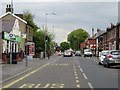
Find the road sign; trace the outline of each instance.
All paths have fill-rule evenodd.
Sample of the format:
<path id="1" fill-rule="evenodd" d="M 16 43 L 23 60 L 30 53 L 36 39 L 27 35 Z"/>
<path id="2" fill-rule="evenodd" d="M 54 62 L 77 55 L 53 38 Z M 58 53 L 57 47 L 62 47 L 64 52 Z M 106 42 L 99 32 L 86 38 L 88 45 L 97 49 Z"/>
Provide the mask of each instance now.
<path id="1" fill-rule="evenodd" d="M 12 38 L 13 36 L 13 34 L 9 34 L 9 37 Z"/>

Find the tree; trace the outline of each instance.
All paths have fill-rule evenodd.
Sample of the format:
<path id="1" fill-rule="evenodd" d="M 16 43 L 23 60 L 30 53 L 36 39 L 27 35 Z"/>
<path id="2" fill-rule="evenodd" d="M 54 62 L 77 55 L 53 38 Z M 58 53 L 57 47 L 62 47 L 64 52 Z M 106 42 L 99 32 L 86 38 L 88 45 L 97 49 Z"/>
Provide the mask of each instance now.
<path id="1" fill-rule="evenodd" d="M 60 45 L 61 51 L 62 51 L 66 50 L 70 48 L 69 45 L 69 43 L 67 42 L 61 42 Z"/>
<path id="2" fill-rule="evenodd" d="M 32 14 L 30 11 L 26 10 L 24 11 L 23 12 L 23 16 L 24 20 L 26 20 L 28 25 L 32 27 L 34 32 L 38 29 L 38 26 L 34 23 L 33 19 L 36 17 L 33 15 Z"/>
<path id="3" fill-rule="evenodd" d="M 34 35 L 33 39 L 36 46 L 36 52 L 46 51 L 45 50 L 45 38 L 46 40 L 46 49 L 49 50 L 53 50 L 54 46 L 55 46 L 55 42 L 53 41 L 54 37 L 54 35 L 46 30 L 44 29 L 46 28 L 40 28 L 39 30 L 34 33 Z M 47 36 L 47 37 L 46 38 L 46 36 Z"/>
<path id="4" fill-rule="evenodd" d="M 73 31 L 69 34 L 67 39 L 70 43 L 70 47 L 75 50 L 79 50 L 80 48 L 80 43 L 81 43 L 86 40 L 87 37 L 88 39 L 88 34 L 85 30 L 80 28 L 81 29 L 77 29 Z"/>
<path id="5" fill-rule="evenodd" d="M 23 18 L 26 20 L 28 25 L 32 27 L 33 31 L 33 41 L 35 44 L 35 51 L 36 53 L 40 53 L 41 51 L 45 51 L 45 37 L 47 34 L 48 40 L 46 44 L 47 44 L 47 50 L 51 50 L 49 49 L 54 46 L 53 39 L 54 39 L 54 35 L 51 33 L 47 31 L 49 30 L 46 30 L 46 28 L 44 26 L 40 28 L 38 28 L 38 27 L 34 22 L 34 20 L 35 16 L 31 14 L 33 13 L 29 12 L 31 11 L 25 10 L 23 14 Z"/>

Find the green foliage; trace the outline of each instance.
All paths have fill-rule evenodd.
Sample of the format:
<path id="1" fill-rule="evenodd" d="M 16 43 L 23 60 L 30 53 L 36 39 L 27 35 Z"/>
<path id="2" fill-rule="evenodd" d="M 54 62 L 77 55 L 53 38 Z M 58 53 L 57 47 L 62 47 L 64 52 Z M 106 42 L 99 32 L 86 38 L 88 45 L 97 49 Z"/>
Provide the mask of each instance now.
<path id="1" fill-rule="evenodd" d="M 81 44 L 84 40 L 85 41 L 86 38 L 88 38 L 88 34 L 85 30 L 80 28 L 81 29 L 77 29 L 73 31 L 69 34 L 67 39 L 70 43 L 70 47 L 75 50 L 79 50 L 80 48 L 80 42 Z"/>
<path id="2" fill-rule="evenodd" d="M 23 16 L 24 20 L 26 20 L 28 25 L 32 27 L 34 32 L 35 31 L 39 28 L 38 27 L 34 22 L 33 20 L 35 16 L 33 15 L 32 14 L 30 11 L 26 10 L 23 12 Z"/>
<path id="3" fill-rule="evenodd" d="M 40 32 L 34 32 L 34 35 L 33 40 L 35 44 L 35 48 L 36 46 L 35 51 L 37 52 L 44 51 L 45 46 L 44 48 L 45 45 L 44 40 L 45 33 L 42 31 L 38 31 Z"/>
<path id="4" fill-rule="evenodd" d="M 54 45 L 53 41 L 54 37 L 54 35 L 49 32 L 44 28 L 46 27 L 42 27 L 40 30 L 37 25 L 35 24 L 33 20 L 35 16 L 33 15 L 32 14 L 30 11 L 26 10 L 23 12 L 23 16 L 24 20 L 26 20 L 28 25 L 32 27 L 33 31 L 33 41 L 35 44 L 35 51 L 39 53 L 40 52 L 45 50 L 45 35 L 49 36 L 48 37 L 48 40 L 46 44 L 47 44 L 47 49 L 51 50 L 50 49 L 50 45 L 52 48 Z M 39 31 L 37 31 L 38 29 L 39 29 Z"/>
<path id="5" fill-rule="evenodd" d="M 45 50 L 45 37 L 47 34 L 48 38 L 48 41 L 47 39 L 46 46 L 47 50 L 53 49 L 55 44 L 53 41 L 53 39 L 54 35 L 47 31 L 39 29 L 39 31 L 35 32 L 34 31 L 34 35 L 33 40 L 36 46 L 36 52 L 46 51 Z"/>
<path id="6" fill-rule="evenodd" d="M 61 42 L 60 45 L 61 51 L 62 51 L 66 50 L 70 48 L 69 45 L 69 43 L 67 42 Z"/>

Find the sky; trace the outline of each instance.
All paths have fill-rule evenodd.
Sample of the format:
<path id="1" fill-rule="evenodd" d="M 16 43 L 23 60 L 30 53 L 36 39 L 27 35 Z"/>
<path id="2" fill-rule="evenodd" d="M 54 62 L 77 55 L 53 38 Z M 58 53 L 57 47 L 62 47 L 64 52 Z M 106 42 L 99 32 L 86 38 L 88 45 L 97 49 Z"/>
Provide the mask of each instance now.
<path id="1" fill-rule="evenodd" d="M 55 41 L 59 43 L 65 41 L 67 41 L 67 35 L 72 31 L 79 28 L 83 28 L 85 30 L 91 35 L 91 29 L 93 28 L 95 29 L 95 33 L 97 28 L 104 30 L 105 30 L 108 26 L 109 28 L 111 23 L 116 24 L 118 21 L 118 0 L 107 0 L 107 2 L 104 0 L 90 0 L 92 1 L 84 0 L 62 0 L 44 0 L 44 3 L 43 0 L 13 0 L 14 4 L 14 13 L 23 13 L 23 11 L 28 10 L 35 16 L 34 20 L 36 24 L 40 27 L 45 26 L 46 24 L 46 14 L 48 14 L 47 17 L 47 25 L 50 32 L 55 34 Z M 1 2 L 0 10 L 1 9 L 2 9 L 0 15 L 4 14 L 5 12 L 6 5 L 10 3 L 10 0 L 5 0 Z M 56 13 L 56 15 L 51 14 L 53 13 Z"/>

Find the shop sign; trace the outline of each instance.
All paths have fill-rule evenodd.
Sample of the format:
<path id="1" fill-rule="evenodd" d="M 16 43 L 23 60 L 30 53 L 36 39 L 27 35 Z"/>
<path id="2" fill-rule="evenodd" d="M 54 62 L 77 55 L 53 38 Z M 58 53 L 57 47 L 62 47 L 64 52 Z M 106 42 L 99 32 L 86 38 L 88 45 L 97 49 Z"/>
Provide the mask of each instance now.
<path id="1" fill-rule="evenodd" d="M 21 42 L 21 37 L 13 34 L 10 34 L 6 32 L 2 32 L 2 35 L 3 39 L 7 40 L 11 40 L 17 42 Z"/>

